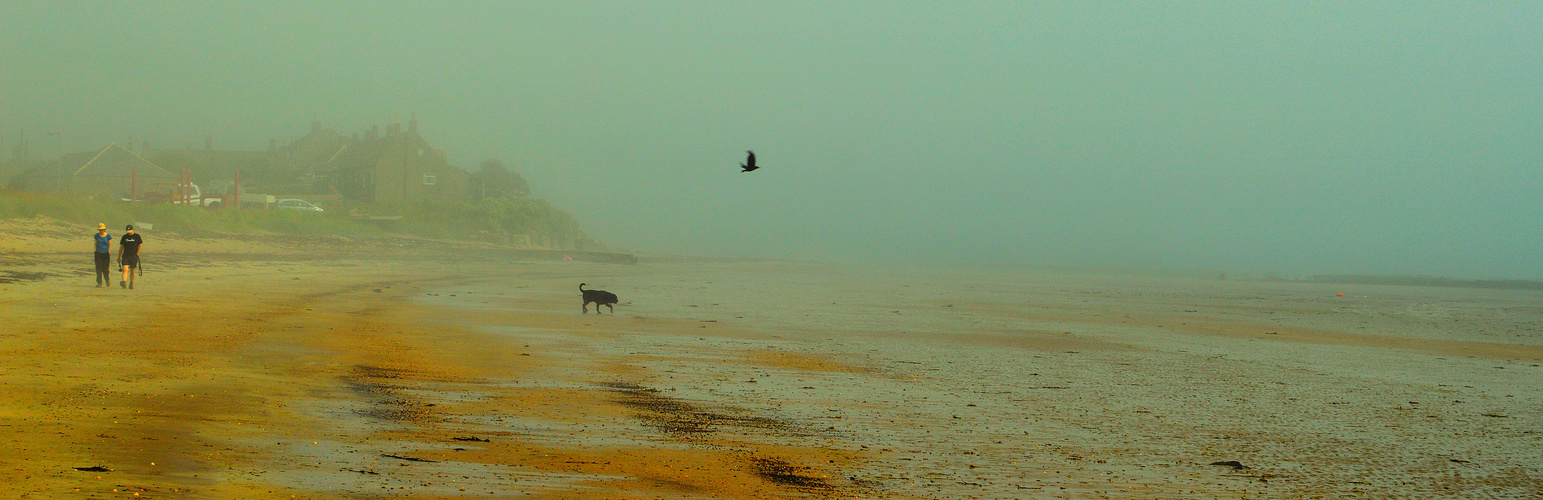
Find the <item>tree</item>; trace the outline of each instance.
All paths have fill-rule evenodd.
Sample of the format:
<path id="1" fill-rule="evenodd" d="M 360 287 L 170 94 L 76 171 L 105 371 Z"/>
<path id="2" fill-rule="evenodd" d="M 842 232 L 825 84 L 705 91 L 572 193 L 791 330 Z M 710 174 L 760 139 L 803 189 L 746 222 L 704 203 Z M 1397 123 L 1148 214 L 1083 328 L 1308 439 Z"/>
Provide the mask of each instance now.
<path id="1" fill-rule="evenodd" d="M 501 198 L 525 196 L 530 195 L 530 189 L 523 177 L 507 168 L 501 161 L 495 158 L 490 158 L 480 163 L 478 171 L 472 175 L 473 188 L 471 191 L 479 198 Z"/>

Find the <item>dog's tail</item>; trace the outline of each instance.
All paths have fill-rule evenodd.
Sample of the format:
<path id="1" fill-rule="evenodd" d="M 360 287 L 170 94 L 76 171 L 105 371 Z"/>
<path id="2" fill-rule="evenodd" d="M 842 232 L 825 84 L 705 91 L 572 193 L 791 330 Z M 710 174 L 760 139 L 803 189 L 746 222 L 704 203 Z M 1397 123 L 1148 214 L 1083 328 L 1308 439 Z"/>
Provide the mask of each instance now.
<path id="1" fill-rule="evenodd" d="M 588 283 L 581 283 L 579 286 L 579 291 L 580 289 L 581 293 L 585 291 L 583 287 Z"/>

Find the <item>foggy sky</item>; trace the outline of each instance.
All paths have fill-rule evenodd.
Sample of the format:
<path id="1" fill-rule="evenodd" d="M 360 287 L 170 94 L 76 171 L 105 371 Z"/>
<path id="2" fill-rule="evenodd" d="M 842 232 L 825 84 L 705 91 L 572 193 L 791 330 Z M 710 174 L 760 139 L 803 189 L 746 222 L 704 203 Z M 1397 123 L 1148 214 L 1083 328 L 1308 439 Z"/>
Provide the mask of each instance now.
<path id="1" fill-rule="evenodd" d="M 421 133 L 465 169 L 496 156 L 524 174 L 538 195 L 574 213 L 590 235 L 615 246 L 648 252 L 931 265 L 1058 265 L 1196 269 L 1236 272 L 1421 274 L 1487 278 L 1543 278 L 1543 128 L 1543 3 L 1362 3 L 778 2 L 533 2 L 352 4 L 259 2 L 237 7 L 186 3 L 6 3 L 0 6 L 0 123 L 8 148 L 22 127 L 42 155 L 89 149 L 133 136 L 158 147 L 200 146 L 207 135 L 218 149 L 258 149 L 305 134 L 313 117 L 345 133 L 417 113 Z M 749 148 L 766 168 L 744 175 L 735 167 Z"/>

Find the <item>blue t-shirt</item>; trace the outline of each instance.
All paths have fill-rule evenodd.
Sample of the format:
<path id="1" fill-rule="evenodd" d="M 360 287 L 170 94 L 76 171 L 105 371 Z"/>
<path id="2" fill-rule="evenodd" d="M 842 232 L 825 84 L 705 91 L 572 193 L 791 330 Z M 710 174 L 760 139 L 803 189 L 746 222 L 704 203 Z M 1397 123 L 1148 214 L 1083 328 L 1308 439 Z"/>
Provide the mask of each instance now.
<path id="1" fill-rule="evenodd" d="M 113 237 L 109 234 L 104 235 L 100 233 L 94 236 L 96 244 L 96 253 L 109 253 L 109 244 L 113 241 Z"/>

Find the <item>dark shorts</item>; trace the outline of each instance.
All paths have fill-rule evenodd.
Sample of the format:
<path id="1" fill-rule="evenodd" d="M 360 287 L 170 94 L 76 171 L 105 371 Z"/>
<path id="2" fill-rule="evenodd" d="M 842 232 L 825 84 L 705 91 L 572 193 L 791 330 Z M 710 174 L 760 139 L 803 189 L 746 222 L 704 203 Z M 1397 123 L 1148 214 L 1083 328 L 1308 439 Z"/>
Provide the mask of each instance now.
<path id="1" fill-rule="evenodd" d="M 120 260 L 120 265 L 129 267 L 130 268 L 138 268 L 139 264 L 139 257 L 136 255 L 124 255 Z"/>

